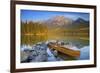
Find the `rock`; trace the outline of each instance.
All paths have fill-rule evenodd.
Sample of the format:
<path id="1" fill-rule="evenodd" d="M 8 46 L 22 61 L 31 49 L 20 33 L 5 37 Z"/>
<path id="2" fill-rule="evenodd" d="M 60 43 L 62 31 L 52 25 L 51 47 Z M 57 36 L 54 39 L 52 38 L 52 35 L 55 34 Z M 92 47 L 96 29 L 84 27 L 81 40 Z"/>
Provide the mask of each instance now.
<path id="1" fill-rule="evenodd" d="M 47 55 L 45 55 L 41 54 L 43 55 L 39 55 L 35 58 L 35 62 L 43 62 L 47 60 Z"/>
<path id="2" fill-rule="evenodd" d="M 50 61 L 56 61 L 56 58 L 49 48 L 47 48 L 47 55 L 48 53 L 47 57 L 48 55 L 47 60 Z"/>
<path id="3" fill-rule="evenodd" d="M 54 56 L 57 56 L 58 54 L 57 50 L 54 50 Z"/>
<path id="4" fill-rule="evenodd" d="M 21 62 L 26 62 L 27 58 L 28 58 L 29 54 L 23 51 L 21 51 Z"/>

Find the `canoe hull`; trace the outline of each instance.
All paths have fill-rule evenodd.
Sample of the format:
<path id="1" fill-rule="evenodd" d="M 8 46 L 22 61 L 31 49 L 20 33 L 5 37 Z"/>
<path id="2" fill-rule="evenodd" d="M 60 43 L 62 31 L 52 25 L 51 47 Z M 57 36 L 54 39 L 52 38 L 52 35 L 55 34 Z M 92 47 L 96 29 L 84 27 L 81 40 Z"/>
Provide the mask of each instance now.
<path id="1" fill-rule="evenodd" d="M 73 50 L 59 45 L 51 44 L 49 42 L 48 47 L 51 49 L 57 50 L 57 51 L 67 55 L 70 56 L 75 57 L 79 57 L 80 55 L 80 51 L 78 50 Z"/>

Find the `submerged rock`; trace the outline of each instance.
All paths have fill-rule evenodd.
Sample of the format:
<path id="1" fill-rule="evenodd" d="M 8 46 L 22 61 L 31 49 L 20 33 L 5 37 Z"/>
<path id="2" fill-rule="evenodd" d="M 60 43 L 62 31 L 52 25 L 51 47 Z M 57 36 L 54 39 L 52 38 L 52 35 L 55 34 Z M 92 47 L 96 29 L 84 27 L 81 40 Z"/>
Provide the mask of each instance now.
<path id="1" fill-rule="evenodd" d="M 56 61 L 56 58 L 49 48 L 47 50 L 48 57 L 48 61 Z"/>
<path id="2" fill-rule="evenodd" d="M 26 47 L 29 47 L 27 46 L 25 46 L 25 48 L 23 46 L 24 50 L 21 50 L 21 62 L 42 62 L 47 60 L 47 45 L 43 43 L 39 43 L 37 44 L 32 47 L 30 48 L 32 49 L 28 48 L 26 50 Z"/>

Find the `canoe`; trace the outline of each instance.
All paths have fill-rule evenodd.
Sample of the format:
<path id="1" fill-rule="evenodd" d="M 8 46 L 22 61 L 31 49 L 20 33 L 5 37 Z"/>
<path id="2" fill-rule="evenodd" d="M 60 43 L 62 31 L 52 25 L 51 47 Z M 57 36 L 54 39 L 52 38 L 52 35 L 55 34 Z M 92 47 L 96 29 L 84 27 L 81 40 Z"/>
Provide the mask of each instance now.
<path id="1" fill-rule="evenodd" d="M 78 50 L 73 50 L 69 48 L 63 47 L 65 46 L 58 45 L 54 43 L 48 43 L 48 47 L 51 49 L 57 50 L 57 51 L 69 56 L 75 57 L 79 57 L 80 55 L 80 51 Z"/>

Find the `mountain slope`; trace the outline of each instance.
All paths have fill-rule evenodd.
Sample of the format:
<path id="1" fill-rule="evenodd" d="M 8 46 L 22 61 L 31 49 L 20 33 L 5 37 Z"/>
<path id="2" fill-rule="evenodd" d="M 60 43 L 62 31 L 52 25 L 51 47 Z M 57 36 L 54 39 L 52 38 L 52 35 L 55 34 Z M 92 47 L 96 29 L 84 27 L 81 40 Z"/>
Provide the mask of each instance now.
<path id="1" fill-rule="evenodd" d="M 44 22 L 49 26 L 54 27 L 58 27 L 56 26 L 60 27 L 66 25 L 72 24 L 73 20 L 65 17 L 63 16 L 55 16 L 51 18 Z"/>

